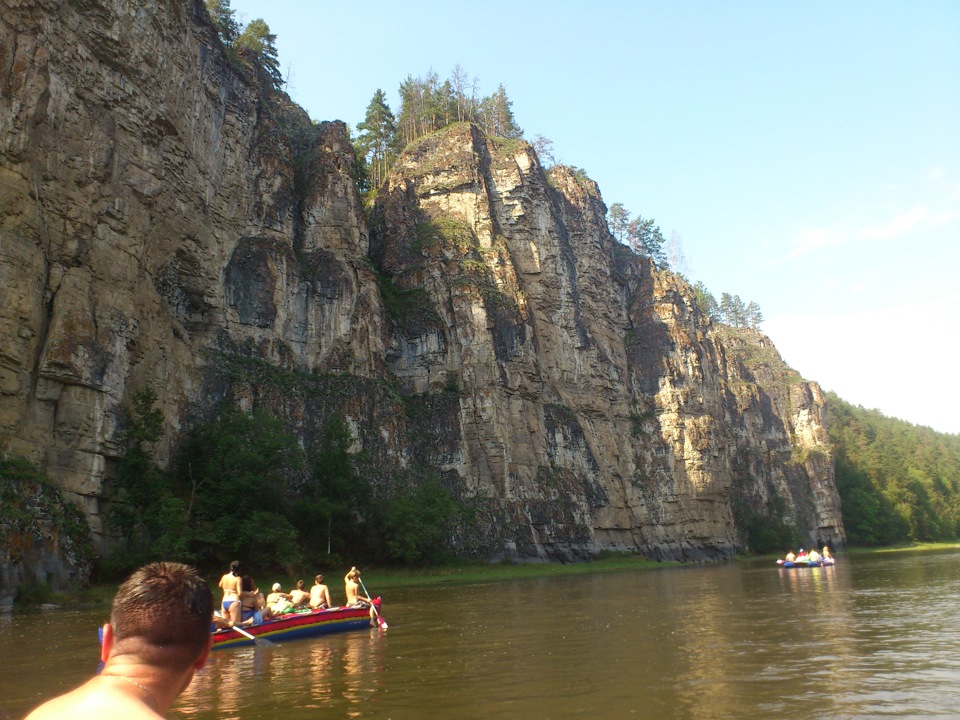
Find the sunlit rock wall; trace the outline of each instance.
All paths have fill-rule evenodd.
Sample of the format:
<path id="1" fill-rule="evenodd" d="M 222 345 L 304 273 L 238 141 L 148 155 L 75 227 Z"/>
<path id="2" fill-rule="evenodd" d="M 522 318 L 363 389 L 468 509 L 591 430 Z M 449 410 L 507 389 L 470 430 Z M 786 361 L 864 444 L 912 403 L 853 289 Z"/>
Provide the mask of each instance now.
<path id="1" fill-rule="evenodd" d="M 393 317 L 387 358 L 409 392 L 436 392 L 451 384 L 460 388 L 459 423 L 449 429 L 459 437 L 462 453 L 447 466 L 467 495 L 484 499 L 489 518 L 487 543 L 507 557 L 583 558 L 603 549 L 641 552 L 662 559 L 726 558 L 742 546 L 742 534 L 735 524 L 736 509 L 767 515 L 781 497 L 784 521 L 793 522 L 815 540 L 844 541 L 823 421 L 824 404 L 818 386 L 803 381 L 783 364 L 769 340 L 755 331 L 716 327 L 694 305 L 691 289 L 679 277 L 655 269 L 614 241 L 605 225 L 605 210 L 596 184 L 561 166 L 545 175 L 532 149 L 520 141 L 488 140 L 474 126 L 460 125 L 421 140 L 401 158 L 379 198 L 371 229 L 371 253 L 377 266 L 400 289 L 425 292 L 433 315 L 420 310 L 416 322 Z"/>
<path id="2" fill-rule="evenodd" d="M 200 2 L 139 2 L 104 1 L 0 3 L 0 422 L 2 448 L 36 461 L 85 509 L 95 533 L 103 533 L 102 500 L 111 463 L 121 451 L 122 404 L 146 385 L 158 392 L 171 442 L 179 435 L 191 404 L 207 393 L 205 377 L 212 360 L 226 351 L 243 352 L 283 368 L 307 370 L 322 366 L 360 375 L 373 373 L 381 357 L 379 302 L 373 273 L 366 262 L 366 230 L 352 178 L 353 152 L 342 123 L 314 124 L 283 96 L 268 97 L 228 61 Z"/>
<path id="3" fill-rule="evenodd" d="M 693 304 L 688 285 L 613 242 L 597 186 L 579 173 L 559 167 L 545 175 L 529 145 L 517 140 L 492 140 L 465 123 L 423 139 L 405 152 L 379 196 L 368 228 L 352 179 L 354 156 L 343 123 L 314 123 L 284 96 L 269 93 L 228 60 L 199 2 L 97 0 L 0 4 L 0 448 L 33 459 L 80 505 L 101 542 L 113 468 L 123 449 L 123 408 L 141 387 L 156 390 L 167 424 L 156 458 L 165 464 L 189 425 L 225 401 L 279 413 L 305 444 L 316 438 L 326 417 L 344 416 L 377 493 L 388 493 L 399 476 L 435 471 L 455 494 L 477 510 L 479 524 L 454 530 L 450 542 L 459 551 L 487 558 L 577 559 L 606 550 L 638 551 L 662 559 L 727 558 L 743 544 L 737 511 L 764 513 L 778 506 L 813 539 L 844 540 L 819 389 L 785 368 L 767 339 L 756 333 L 714 327 Z M 294 379 L 277 391 L 278 373 Z"/>

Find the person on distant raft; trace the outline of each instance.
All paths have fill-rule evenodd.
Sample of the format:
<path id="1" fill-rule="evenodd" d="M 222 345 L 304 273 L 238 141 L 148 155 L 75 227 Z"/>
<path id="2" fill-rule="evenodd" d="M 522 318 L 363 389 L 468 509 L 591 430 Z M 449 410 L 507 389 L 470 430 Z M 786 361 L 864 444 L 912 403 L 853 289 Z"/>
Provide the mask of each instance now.
<path id="1" fill-rule="evenodd" d="M 297 585 L 291 592 L 291 601 L 295 609 L 303 609 L 309 607 L 310 594 L 305 589 L 305 584 L 302 579 L 297 581 Z"/>
<path id="2" fill-rule="evenodd" d="M 365 595 L 360 595 L 360 571 L 354 566 L 348 572 L 344 579 L 345 584 L 346 604 L 347 607 L 370 608 L 370 612 L 371 626 L 376 626 L 376 617 L 372 599 Z"/>
<path id="3" fill-rule="evenodd" d="M 240 600 L 241 586 L 240 563 L 237 559 L 230 563 L 230 570 L 220 578 L 219 586 L 223 591 L 223 597 L 221 605 L 221 615 L 237 624 L 241 623 L 241 605 Z"/>
<path id="4" fill-rule="evenodd" d="M 147 565 L 134 572 L 120 587 L 113 602 L 109 622 L 102 627 L 101 659 L 104 664 L 100 673 L 80 687 L 42 705 L 28 715 L 28 720 L 45 720 L 67 718 L 105 720 L 116 718 L 135 720 L 162 718 L 178 696 L 188 687 L 196 671 L 203 667 L 210 651 L 213 636 L 210 631 L 213 603 L 211 590 L 194 568 L 177 563 L 158 562 Z"/>
<path id="5" fill-rule="evenodd" d="M 807 554 L 805 550 L 801 547 L 797 555 L 797 560 L 806 560 L 807 558 Z"/>
<path id="6" fill-rule="evenodd" d="M 309 606 L 313 609 L 325 609 L 332 606 L 332 601 L 328 587 L 323 582 L 324 577 L 321 573 L 315 576 L 315 582 L 310 591 L 310 595 Z"/>
<path id="7" fill-rule="evenodd" d="M 819 553 L 814 549 L 809 552 L 808 557 L 809 562 L 820 562 L 821 557 Z"/>
<path id="8" fill-rule="evenodd" d="M 828 560 L 832 559 L 832 555 L 828 546 L 824 545 L 822 549 L 822 556 L 824 560 Z"/>
<path id="9" fill-rule="evenodd" d="M 796 559 L 796 555 L 791 551 L 790 551 L 785 555 L 785 560 L 789 562 L 794 562 Z"/>

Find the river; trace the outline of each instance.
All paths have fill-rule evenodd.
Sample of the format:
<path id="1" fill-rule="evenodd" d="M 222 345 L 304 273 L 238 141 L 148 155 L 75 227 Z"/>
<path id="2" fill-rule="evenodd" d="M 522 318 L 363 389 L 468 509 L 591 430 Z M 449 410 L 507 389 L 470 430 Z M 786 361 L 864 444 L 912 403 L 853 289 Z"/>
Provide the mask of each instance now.
<path id="1" fill-rule="evenodd" d="M 391 627 L 279 644 L 271 648 L 244 648 L 215 652 L 168 717 L 233 719 L 370 718 L 401 720 L 428 718 L 840 718 L 960 716 L 960 551 L 841 556 L 833 569 L 781 570 L 766 561 L 457 586 L 395 589 L 384 593 L 384 614 Z M 0 679 L 0 720 L 19 718 L 39 702 L 82 682 L 96 669 L 96 629 L 103 612 L 63 611 L 0 617 L 0 644 L 4 664 Z M 366 584 L 376 592 L 376 574 L 371 572 Z"/>

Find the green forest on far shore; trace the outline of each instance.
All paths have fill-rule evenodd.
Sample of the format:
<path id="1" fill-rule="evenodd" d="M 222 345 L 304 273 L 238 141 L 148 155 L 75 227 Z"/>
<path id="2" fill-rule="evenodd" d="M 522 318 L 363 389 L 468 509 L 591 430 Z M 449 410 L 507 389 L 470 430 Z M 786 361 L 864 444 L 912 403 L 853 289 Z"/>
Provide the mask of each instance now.
<path id="1" fill-rule="evenodd" d="M 833 393 L 829 393 L 827 426 L 835 451 L 836 484 L 841 499 L 842 515 L 849 545 L 857 546 L 884 546 L 907 542 L 932 542 L 956 540 L 960 531 L 960 435 L 940 433 L 928 428 L 885 416 L 881 412 L 849 404 Z"/>

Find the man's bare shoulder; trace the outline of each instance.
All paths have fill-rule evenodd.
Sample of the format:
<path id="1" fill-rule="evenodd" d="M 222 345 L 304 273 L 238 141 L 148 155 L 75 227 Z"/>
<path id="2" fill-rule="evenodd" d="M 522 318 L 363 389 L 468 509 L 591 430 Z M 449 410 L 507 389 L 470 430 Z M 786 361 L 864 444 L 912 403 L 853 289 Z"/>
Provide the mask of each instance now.
<path id="1" fill-rule="evenodd" d="M 45 703 L 29 714 L 25 720 L 52 720 L 70 717 L 77 718 L 89 717 L 98 720 L 120 720 L 127 718 L 134 720 L 146 719 L 151 720 L 162 717 L 140 701 L 123 693 L 87 683 L 79 688 Z"/>

